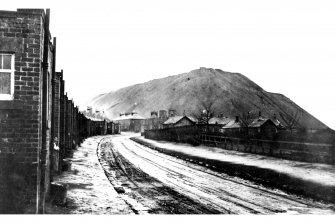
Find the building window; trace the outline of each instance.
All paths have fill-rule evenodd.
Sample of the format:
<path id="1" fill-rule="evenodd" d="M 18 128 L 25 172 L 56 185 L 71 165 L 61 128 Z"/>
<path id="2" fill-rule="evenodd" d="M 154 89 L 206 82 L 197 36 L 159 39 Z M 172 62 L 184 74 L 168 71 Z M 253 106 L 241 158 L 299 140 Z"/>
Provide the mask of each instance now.
<path id="1" fill-rule="evenodd" d="M 14 91 L 14 54 L 2 53 L 0 53 L 0 100 L 11 100 L 13 99 Z"/>

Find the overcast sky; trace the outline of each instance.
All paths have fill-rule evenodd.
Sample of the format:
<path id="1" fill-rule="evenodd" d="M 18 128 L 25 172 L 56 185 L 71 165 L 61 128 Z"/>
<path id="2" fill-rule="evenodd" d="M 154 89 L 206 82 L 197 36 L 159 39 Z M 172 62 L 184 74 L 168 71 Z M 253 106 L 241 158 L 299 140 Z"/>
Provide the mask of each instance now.
<path id="1" fill-rule="evenodd" d="M 53 2 L 28 0 L 30 1 L 7 1 L 1 4 L 1 10 L 16 10 L 16 8 L 51 8 L 50 28 L 52 36 L 57 37 L 57 71 L 63 69 L 66 83 L 66 90 L 77 104 L 81 104 L 98 94 L 150 80 L 191 71 L 200 67 L 218 68 L 226 71 L 242 73 L 267 91 L 281 93 L 288 97 L 331 128 L 335 129 L 335 77 L 335 4 L 330 1 L 246 1 L 213 1 L 209 0 L 199 1 L 185 1 L 181 0 L 157 1 L 140 0 L 134 1 L 104 1 L 100 0 L 90 1 L 61 1 Z"/>

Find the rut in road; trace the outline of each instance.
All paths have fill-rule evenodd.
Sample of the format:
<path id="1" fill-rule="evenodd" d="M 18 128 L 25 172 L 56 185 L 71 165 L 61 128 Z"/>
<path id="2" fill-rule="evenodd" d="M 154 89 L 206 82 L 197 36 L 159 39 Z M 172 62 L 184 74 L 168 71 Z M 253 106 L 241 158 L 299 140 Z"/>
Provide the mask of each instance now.
<path id="1" fill-rule="evenodd" d="M 248 213 L 259 214 L 286 213 L 315 213 L 320 214 L 325 213 L 329 214 L 335 211 L 331 209 L 331 205 L 327 205 L 320 202 L 315 202 L 311 200 L 293 195 L 287 194 L 279 190 L 272 190 L 242 179 L 232 177 L 212 171 L 207 168 L 163 154 L 131 141 L 126 137 L 117 137 L 112 139 L 113 147 L 113 152 L 121 159 L 125 166 L 134 168 L 138 172 L 144 172 L 148 175 L 155 178 L 163 184 L 194 201 L 198 205 L 204 206 L 221 213 L 244 214 Z"/>
<path id="2" fill-rule="evenodd" d="M 112 149 L 112 145 L 107 141 L 103 141 L 98 152 L 98 156 L 107 177 L 111 182 L 113 184 L 117 184 L 126 188 L 126 193 L 131 199 L 135 200 L 146 208 L 143 211 L 143 207 L 138 209 L 135 204 L 132 210 L 136 213 L 167 214 L 219 214 L 220 212 L 208 206 L 202 205 L 166 186 L 133 165 L 116 151 Z M 230 213 L 227 209 L 224 213 Z"/>

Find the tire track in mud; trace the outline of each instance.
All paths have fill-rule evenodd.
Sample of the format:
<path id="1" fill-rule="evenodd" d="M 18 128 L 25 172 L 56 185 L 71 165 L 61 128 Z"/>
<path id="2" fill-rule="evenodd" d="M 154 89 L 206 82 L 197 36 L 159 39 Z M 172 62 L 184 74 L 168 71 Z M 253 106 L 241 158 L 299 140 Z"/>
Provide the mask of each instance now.
<path id="1" fill-rule="evenodd" d="M 216 194 L 220 197 L 221 201 L 227 202 L 223 205 L 230 206 L 229 213 L 248 213 L 257 214 L 264 213 L 262 214 L 268 213 L 266 214 L 273 213 L 278 213 L 285 212 L 281 210 L 269 207 L 262 206 L 256 203 L 249 200 L 244 199 L 233 194 L 223 190 L 217 191 L 215 189 L 205 186 L 200 187 L 195 187 L 199 190 L 207 194 Z M 160 165 L 145 157 L 139 155 L 128 149 L 132 153 L 137 156 L 149 163 L 167 172 L 170 172 L 176 175 L 184 176 L 177 172 Z M 222 206 L 218 206 L 213 200 L 202 198 L 200 200 L 195 192 L 191 198 L 198 200 L 201 202 L 205 202 L 221 210 Z M 194 186 L 191 179 L 185 180 L 184 178 L 182 183 L 190 186 Z M 177 184 L 171 181 L 167 181 L 173 185 L 180 190 L 183 190 L 184 188 Z M 120 143 L 126 148 L 128 148 L 124 143 Z M 193 192 L 188 191 L 187 194 L 189 195 Z M 177 162 L 173 161 L 179 164 L 181 164 Z M 158 154 L 153 154 L 156 155 Z"/>
<path id="2" fill-rule="evenodd" d="M 240 194 L 238 193 L 231 193 L 224 189 L 220 188 L 216 190 L 209 186 L 196 187 L 200 191 L 209 194 L 215 194 L 219 199 L 220 204 L 226 206 L 231 207 L 230 213 L 261 213 L 265 214 L 274 213 L 330 213 L 335 213 L 332 211 L 327 209 L 327 207 L 320 205 L 315 205 L 307 200 L 294 197 L 293 198 L 283 192 L 279 193 L 275 193 L 266 189 L 261 189 L 256 186 L 246 185 L 246 183 L 234 182 L 235 181 L 223 177 L 219 177 L 215 174 L 208 174 L 206 171 L 206 174 L 214 176 L 220 180 L 218 181 L 229 181 L 231 184 L 239 185 L 239 188 L 243 189 Z M 191 163 L 187 165 L 180 163 L 185 161 L 181 161 L 171 160 L 174 158 L 160 153 L 153 153 L 151 149 L 145 148 L 137 145 L 128 139 L 127 139 L 120 143 L 129 153 L 162 170 L 168 172 L 173 175 L 180 176 L 180 173 L 163 166 L 161 163 L 154 162 L 155 159 L 149 159 L 140 155 L 133 150 L 128 147 L 125 143 L 133 143 L 128 146 L 133 146 L 132 144 L 136 145 L 137 148 L 156 156 L 169 160 L 180 165 L 184 165 L 186 169 L 191 167 L 188 165 L 195 165 Z M 201 199 L 197 198 L 197 194 L 188 192 L 182 186 L 171 181 L 166 181 L 174 186 L 176 190 L 191 198 L 200 202 L 205 202 L 211 206 L 218 207 L 217 203 L 207 199 Z M 197 186 L 191 179 L 183 181 L 184 185 L 188 184 L 189 185 Z M 242 194 L 247 192 L 249 197 L 251 195 L 254 197 L 244 198 Z M 203 176 L 204 172 L 196 177 L 200 177 Z M 197 168 L 191 168 L 192 169 L 199 171 Z M 232 208 L 231 203 L 236 206 Z M 129 158 L 129 154 L 125 156 Z M 245 188 L 249 188 L 246 192 Z M 259 196 L 263 197 L 260 200 Z M 187 176 L 183 177 L 187 179 Z"/>
<path id="3" fill-rule="evenodd" d="M 198 165 L 195 160 L 188 158 L 184 158 L 176 156 L 180 160 L 176 161 L 174 156 L 168 154 L 162 153 L 156 150 L 154 150 L 141 144 L 137 144 L 137 141 L 136 141 L 131 138 L 129 139 L 136 142 L 135 146 L 138 148 L 143 150 L 145 148 L 146 152 L 150 153 L 161 158 L 167 159 L 172 162 L 180 164 L 181 160 L 188 162 L 187 168 L 188 167 L 195 170 L 204 172 L 208 174 L 236 184 L 254 189 L 258 191 L 260 196 L 265 196 L 272 199 L 276 199 L 280 197 L 287 200 L 287 202 L 292 201 L 290 202 L 293 206 L 297 203 L 306 205 L 317 208 L 322 208 L 322 204 L 320 206 L 318 202 L 313 202 L 310 200 L 305 201 L 295 196 L 289 195 L 283 192 L 282 193 L 278 193 L 263 189 L 263 186 L 255 186 L 259 184 L 252 185 L 242 182 L 246 180 L 241 181 L 233 180 L 237 177 L 230 177 L 229 175 L 211 170 L 204 170 L 204 165 Z M 230 197 L 231 196 L 236 197 L 236 195 L 229 193 Z M 227 193 L 229 192 L 224 191 L 220 191 L 223 193 Z M 276 210 L 279 212 L 281 212 L 280 210 Z M 271 211 L 277 211 L 273 210 Z"/>
<path id="4" fill-rule="evenodd" d="M 264 213 L 266 209 L 270 213 L 282 212 L 282 211 L 265 207 L 261 208 L 265 210 L 256 210 L 260 208 L 253 203 L 240 198 L 231 194 L 226 191 L 221 191 L 229 196 L 220 196 L 222 201 L 226 201 L 227 202 L 223 205 L 230 206 L 229 213 L 233 214 L 242 213 L 250 213 L 257 214 Z M 135 155 L 139 156 L 142 159 L 154 166 L 166 172 L 169 172 L 179 176 L 185 176 L 177 172 L 158 164 L 151 160 L 145 157 L 139 155 L 130 150 L 123 142 L 122 145 Z M 193 193 L 193 196 L 190 198 L 196 199 L 200 202 L 206 202 L 206 204 L 215 207 L 219 210 L 224 207 L 218 205 L 210 199 L 203 198 L 203 196 L 200 200 L 196 193 Z M 214 190 L 211 188 L 205 186 L 201 187 L 195 187 L 199 190 L 207 194 L 213 194 Z M 193 186 L 192 179 L 183 179 L 182 183 L 189 186 Z M 176 184 L 172 181 L 167 181 L 173 185 L 180 190 L 184 189 L 181 185 Z M 188 191 L 187 194 L 189 195 L 193 192 Z M 245 202 L 247 204 L 241 204 Z M 255 207 L 248 207 L 253 206 Z"/>
<path id="5" fill-rule="evenodd" d="M 218 169 L 211 165 L 207 164 L 207 162 L 211 163 L 211 159 L 204 159 L 200 162 L 189 156 L 187 154 L 179 155 L 174 154 L 173 152 L 152 146 L 135 137 L 129 139 L 137 143 L 134 145 L 143 151 L 144 147 L 146 152 L 151 153 L 162 158 L 168 159 L 172 162 L 180 163 L 181 160 L 188 163 L 188 167 L 200 171 L 206 172 L 207 174 L 215 176 L 223 179 L 226 181 L 230 181 L 234 183 L 239 184 L 243 186 L 255 189 L 259 191 L 261 196 L 265 196 L 273 198 L 277 198 L 279 196 L 289 201 L 290 200 L 294 205 L 295 203 L 304 204 L 316 208 L 325 208 L 327 202 L 317 201 L 311 198 L 307 198 L 304 196 L 294 194 L 285 192 L 277 187 L 276 190 L 273 186 L 265 187 L 268 185 L 263 185 L 260 183 L 255 182 L 245 179 L 227 174 L 222 169 Z M 332 204 L 328 206 L 330 206 L 333 211 L 335 211 L 334 207 Z M 269 188 L 275 190 L 275 192 L 270 191 Z M 172 160 L 176 158 L 180 160 Z M 252 182 L 252 184 L 249 183 Z"/>
<path id="6" fill-rule="evenodd" d="M 333 187 L 293 177 L 285 173 L 281 173 L 271 169 L 258 167 L 251 165 L 245 165 L 242 163 L 229 162 L 228 160 L 224 161 L 199 156 L 179 151 L 156 146 L 134 135 L 130 136 L 130 140 L 134 141 L 139 144 L 149 148 L 154 151 L 191 162 L 200 165 L 196 165 L 205 167 L 216 173 L 223 173 L 234 179 L 236 178 L 240 181 L 242 179 L 253 182 L 266 188 L 274 188 L 277 192 L 281 191 L 290 195 L 286 198 L 295 198 L 292 200 L 301 200 L 296 197 L 307 198 L 307 204 L 309 205 L 313 203 L 316 204 L 321 203 L 320 207 L 324 207 L 326 203 L 330 204 L 332 210 L 335 210 L 335 191 Z M 304 199 L 300 201 L 303 202 Z"/>
<path id="7" fill-rule="evenodd" d="M 128 204 L 133 209 L 134 213 L 139 214 L 151 213 L 154 214 L 217 214 L 221 213 L 211 207 L 199 204 L 166 186 L 134 166 L 127 160 L 113 149 L 113 144 L 105 137 L 100 143 L 97 149 L 97 153 L 99 161 L 103 168 L 107 177 L 116 190 Z M 227 209 L 224 213 L 230 213 Z M 120 190 L 121 186 L 125 191 Z"/>

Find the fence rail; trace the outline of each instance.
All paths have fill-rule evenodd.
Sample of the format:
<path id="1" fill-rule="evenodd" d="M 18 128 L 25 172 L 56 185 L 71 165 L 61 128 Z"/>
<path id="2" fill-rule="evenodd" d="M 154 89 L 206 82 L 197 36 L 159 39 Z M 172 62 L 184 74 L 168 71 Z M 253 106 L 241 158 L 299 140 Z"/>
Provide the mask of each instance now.
<path id="1" fill-rule="evenodd" d="M 209 146 L 213 146 L 229 150 L 259 154 L 293 160 L 311 162 L 315 162 L 335 164 L 335 145 L 331 143 L 309 142 L 296 141 L 278 140 L 281 137 L 275 136 L 270 138 L 260 136 L 253 138 L 240 132 L 226 135 L 219 132 L 210 132 L 206 126 L 199 126 L 187 126 L 153 130 L 146 130 L 144 133 L 145 138 L 160 140 L 171 141 L 191 144 L 195 146 L 201 144 Z M 284 135 L 282 132 L 278 134 Z M 286 139 L 284 136 L 282 139 Z"/>

